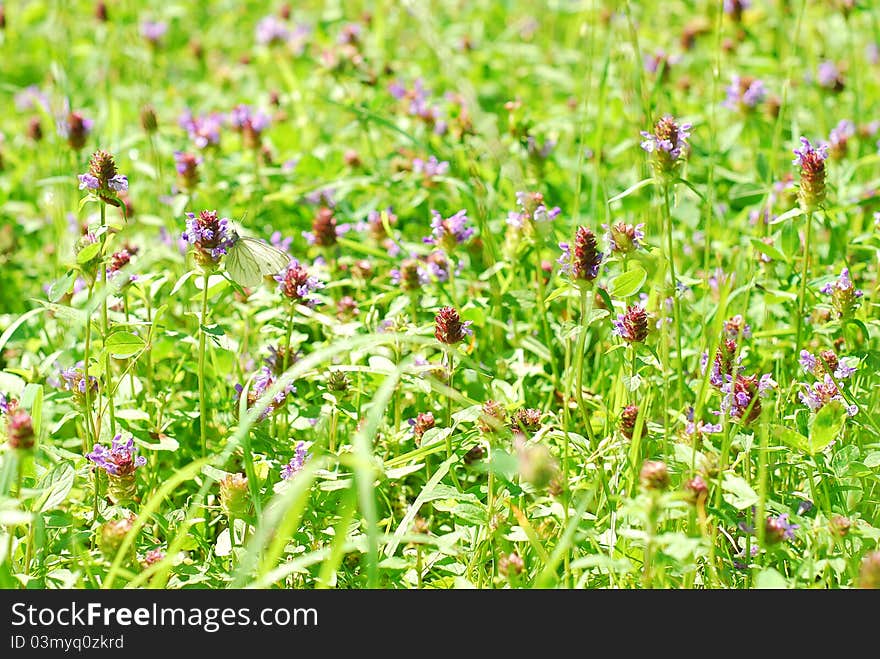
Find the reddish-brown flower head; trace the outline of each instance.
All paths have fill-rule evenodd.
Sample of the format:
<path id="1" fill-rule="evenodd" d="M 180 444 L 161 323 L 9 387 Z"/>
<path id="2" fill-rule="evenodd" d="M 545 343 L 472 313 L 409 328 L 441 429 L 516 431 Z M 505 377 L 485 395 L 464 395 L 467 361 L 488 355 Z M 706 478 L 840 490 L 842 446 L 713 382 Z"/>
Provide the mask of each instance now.
<path id="1" fill-rule="evenodd" d="M 435 320 L 435 336 L 438 341 L 444 344 L 453 345 L 463 341 L 465 337 L 473 333 L 469 327 L 471 321 L 462 322 L 459 314 L 457 310 L 449 305 L 440 309 L 436 315 Z"/>
<path id="2" fill-rule="evenodd" d="M 620 417 L 619 427 L 622 434 L 629 439 L 633 438 L 636 423 L 639 412 L 638 406 L 634 405 L 627 405 L 622 411 Z"/>
<path id="3" fill-rule="evenodd" d="M 614 329 L 614 333 L 619 336 L 628 343 L 639 343 L 644 342 L 648 335 L 648 315 L 644 307 L 637 305 L 633 305 L 628 307 L 625 313 L 618 315 L 617 320 L 613 321 Z"/>
<path id="4" fill-rule="evenodd" d="M 32 448 L 34 444 L 34 434 L 33 421 L 31 415 L 22 408 L 16 408 L 8 414 L 6 427 L 9 446 L 15 449 L 28 450 Z"/>
<path id="5" fill-rule="evenodd" d="M 327 207 L 321 207 L 313 220 L 312 229 L 313 244 L 323 247 L 330 247 L 337 244 L 337 223 L 333 211 Z"/>

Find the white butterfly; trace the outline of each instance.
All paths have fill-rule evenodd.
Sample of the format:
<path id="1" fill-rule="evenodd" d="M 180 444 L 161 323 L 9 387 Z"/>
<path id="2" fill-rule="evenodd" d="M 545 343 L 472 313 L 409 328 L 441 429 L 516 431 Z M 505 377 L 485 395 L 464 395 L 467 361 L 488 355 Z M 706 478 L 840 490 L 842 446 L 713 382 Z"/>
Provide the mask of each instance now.
<path id="1" fill-rule="evenodd" d="M 227 271 L 234 281 L 244 287 L 253 287 L 260 284 L 264 276 L 278 274 L 290 263 L 290 257 L 284 252 L 258 239 L 241 236 L 233 229 L 232 234 L 233 244 L 226 256 L 225 263 Z"/>

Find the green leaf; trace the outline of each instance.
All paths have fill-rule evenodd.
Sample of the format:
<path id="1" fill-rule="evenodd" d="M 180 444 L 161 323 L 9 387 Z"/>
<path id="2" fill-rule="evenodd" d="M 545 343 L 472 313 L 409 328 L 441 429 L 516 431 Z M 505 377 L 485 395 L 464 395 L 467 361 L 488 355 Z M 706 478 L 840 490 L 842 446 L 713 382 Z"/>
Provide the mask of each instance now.
<path id="1" fill-rule="evenodd" d="M 101 243 L 93 243 L 84 247 L 77 255 L 76 260 L 77 264 L 83 265 L 91 261 L 98 256 L 102 247 Z"/>
<path id="2" fill-rule="evenodd" d="M 840 433 L 845 425 L 847 414 L 845 406 L 840 401 L 831 400 L 822 407 L 813 418 L 810 430 L 810 453 L 815 454 L 826 448 Z"/>
<path id="3" fill-rule="evenodd" d="M 116 331 L 107 338 L 105 345 L 105 349 L 114 357 L 119 358 L 124 358 L 131 357 L 142 349 L 146 342 L 140 337 L 133 333 L 125 331 Z"/>
<path id="4" fill-rule="evenodd" d="M 654 182 L 654 178 L 648 178 L 642 180 L 615 196 L 608 200 L 609 205 L 626 197 L 644 187 Z"/>
<path id="5" fill-rule="evenodd" d="M 771 424 L 771 431 L 774 438 L 795 449 L 806 453 L 810 453 L 810 444 L 809 439 L 798 432 L 781 425 L 775 424 Z"/>
<path id="6" fill-rule="evenodd" d="M 786 589 L 788 584 L 784 576 L 774 568 L 768 567 L 759 572 L 755 578 L 754 587 L 757 589 Z"/>
<path id="7" fill-rule="evenodd" d="M 610 291 L 613 296 L 620 298 L 625 298 L 633 295 L 638 292 L 646 281 L 647 275 L 644 269 L 636 265 L 633 269 L 619 275 L 612 280 Z"/>
<path id="8" fill-rule="evenodd" d="M 39 484 L 39 488 L 45 491 L 46 497 L 38 511 L 43 512 L 55 508 L 63 502 L 64 502 L 73 486 L 74 481 L 75 471 L 71 465 L 65 462 L 58 465 L 48 472 L 41 480 Z"/>
<path id="9" fill-rule="evenodd" d="M 70 291 L 76 279 L 77 275 L 76 271 L 72 270 L 53 282 L 48 291 L 48 297 L 51 302 L 56 302 L 62 297 Z"/>
<path id="10" fill-rule="evenodd" d="M 724 500 L 737 509 L 742 510 L 750 507 L 756 504 L 759 500 L 758 495 L 745 480 L 737 476 L 730 474 L 725 474 L 722 484 L 723 494 Z"/>
<path id="11" fill-rule="evenodd" d="M 785 262 L 789 261 L 788 256 L 773 244 L 768 244 L 757 238 L 752 238 L 751 241 L 752 246 L 758 251 L 775 260 Z"/>
<path id="12" fill-rule="evenodd" d="M 801 215 L 804 212 L 799 208 L 794 208 L 784 213 L 773 219 L 768 224 L 773 225 L 781 223 L 787 220 Z"/>
<path id="13" fill-rule="evenodd" d="M 43 386 L 35 383 L 28 383 L 22 393 L 21 402 L 22 407 L 28 410 L 32 418 L 34 432 L 37 438 L 40 438 L 42 417 L 43 393 Z"/>

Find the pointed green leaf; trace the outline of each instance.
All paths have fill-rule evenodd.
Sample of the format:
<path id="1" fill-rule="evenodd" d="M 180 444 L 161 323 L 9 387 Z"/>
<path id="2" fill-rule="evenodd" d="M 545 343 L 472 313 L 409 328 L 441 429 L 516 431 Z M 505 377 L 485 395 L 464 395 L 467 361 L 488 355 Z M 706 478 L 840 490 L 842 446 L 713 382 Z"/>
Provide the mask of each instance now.
<path id="1" fill-rule="evenodd" d="M 641 288 L 646 281 L 647 275 L 644 269 L 636 265 L 633 269 L 619 275 L 612 280 L 610 291 L 613 296 L 620 298 L 625 298 L 636 294 Z"/>
<path id="2" fill-rule="evenodd" d="M 815 454 L 825 449 L 840 433 L 845 425 L 847 414 L 846 407 L 840 401 L 832 400 L 827 403 L 817 412 L 812 421 L 809 442 L 811 454 Z"/>
<path id="3" fill-rule="evenodd" d="M 144 340 L 136 334 L 125 331 L 118 331 L 109 336 L 105 344 L 105 348 L 113 357 L 120 358 L 124 358 L 131 357 L 143 348 L 145 344 Z"/>

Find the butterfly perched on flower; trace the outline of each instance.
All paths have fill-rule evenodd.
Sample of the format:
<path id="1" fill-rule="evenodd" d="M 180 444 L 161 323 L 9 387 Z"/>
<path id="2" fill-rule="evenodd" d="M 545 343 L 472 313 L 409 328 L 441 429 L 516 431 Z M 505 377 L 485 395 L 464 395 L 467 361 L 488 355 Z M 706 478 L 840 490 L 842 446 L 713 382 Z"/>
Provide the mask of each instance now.
<path id="1" fill-rule="evenodd" d="M 288 254 L 259 239 L 242 236 L 233 229 L 231 233 L 232 245 L 228 251 L 225 261 L 226 269 L 230 276 L 235 282 L 244 287 L 253 287 L 259 285 L 265 276 L 274 275 L 282 271 L 291 262 Z"/>

